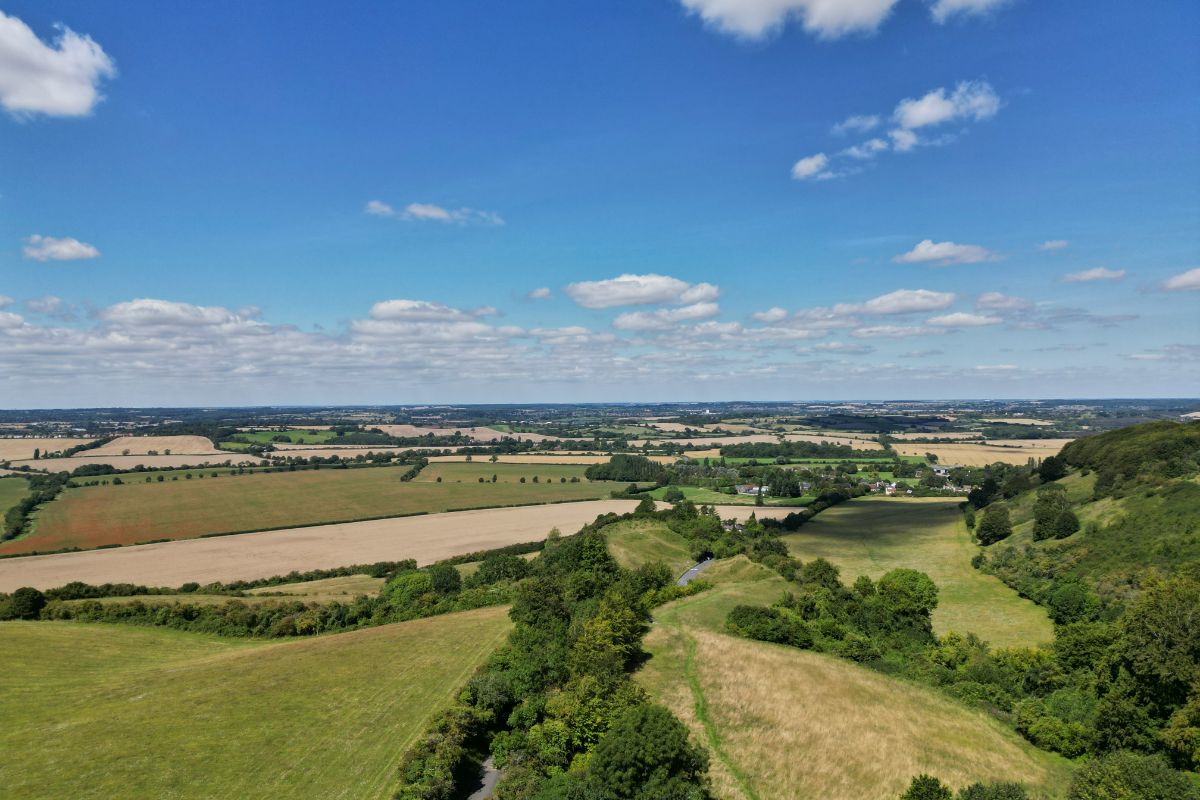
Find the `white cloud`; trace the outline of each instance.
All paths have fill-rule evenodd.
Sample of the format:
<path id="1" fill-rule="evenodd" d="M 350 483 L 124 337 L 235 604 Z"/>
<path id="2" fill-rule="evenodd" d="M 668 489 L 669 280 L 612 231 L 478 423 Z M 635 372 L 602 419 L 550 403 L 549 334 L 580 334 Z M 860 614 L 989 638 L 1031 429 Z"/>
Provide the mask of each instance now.
<path id="1" fill-rule="evenodd" d="M 66 320 L 75 319 L 75 310 L 61 298 L 50 295 L 42 297 L 26 300 L 24 305 L 27 310 L 34 313 Z"/>
<path id="2" fill-rule="evenodd" d="M 860 160 L 865 160 L 873 158 L 880 153 L 889 150 L 889 145 L 885 140 L 878 138 L 873 138 L 860 144 L 844 149 L 841 154 Z"/>
<path id="3" fill-rule="evenodd" d="M 787 317 L 787 311 L 779 307 L 773 307 L 765 311 L 755 312 L 750 316 L 757 321 L 767 323 L 772 323 L 780 321 Z"/>
<path id="4" fill-rule="evenodd" d="M 532 299 L 549 299 L 552 295 L 551 290 L 547 287 L 541 287 L 533 290 L 527 294 L 527 298 Z"/>
<path id="5" fill-rule="evenodd" d="M 371 307 L 369 314 L 372 319 L 383 321 L 417 321 L 421 322 L 440 321 L 462 321 L 473 320 L 479 317 L 496 315 L 496 309 L 489 306 L 468 311 L 429 301 L 402 299 L 394 299 L 378 302 Z"/>
<path id="6" fill-rule="evenodd" d="M 146 327 L 196 327 L 229 325 L 245 321 L 234 312 L 221 307 L 208 307 L 179 302 L 147 298 L 142 298 L 116 304 L 100 312 L 99 317 L 108 322 L 133 328 Z"/>
<path id="7" fill-rule="evenodd" d="M 931 14 L 934 20 L 939 24 L 943 23 L 949 18 L 956 15 L 966 16 L 971 15 L 984 15 L 1005 5 L 1009 0 L 935 0 L 931 8 Z"/>
<path id="8" fill-rule="evenodd" d="M 0 295 L 0 309 L 2 309 L 13 304 L 15 302 L 13 298 L 5 295 Z"/>
<path id="9" fill-rule="evenodd" d="M 873 352 L 875 348 L 868 345 L 840 342 L 831 342 L 798 348 L 797 352 L 803 354 L 828 353 L 837 353 L 849 355 L 864 355 Z"/>
<path id="10" fill-rule="evenodd" d="M 881 121 L 879 115 L 853 115 L 839 123 L 835 124 L 831 129 L 831 133 L 835 135 L 842 135 L 851 132 L 865 133 L 874 129 L 879 125 Z"/>
<path id="11" fill-rule="evenodd" d="M 1032 302 L 1020 297 L 1005 295 L 999 292 L 986 292 L 979 296 L 975 305 L 976 309 L 981 309 L 1003 311 L 1017 311 L 1029 309 L 1033 306 Z"/>
<path id="12" fill-rule="evenodd" d="M 599 309 L 635 305 L 669 304 L 673 305 L 711 302 L 719 296 L 719 287 L 706 283 L 691 284 L 673 277 L 650 273 L 642 275 L 624 274 L 612 279 L 572 283 L 565 287 L 566 294 L 579 305 L 586 308 Z"/>
<path id="13" fill-rule="evenodd" d="M 942 334 L 945 330 L 921 326 L 878 325 L 859 328 L 852 331 L 851 335 L 858 338 L 905 338 L 918 336 Z"/>
<path id="14" fill-rule="evenodd" d="M 949 241 L 936 243 L 929 239 L 921 241 L 909 251 L 893 258 L 896 263 L 933 263 L 937 265 L 967 264 L 998 260 L 1000 256 L 979 245 L 960 244 Z"/>
<path id="15" fill-rule="evenodd" d="M 1004 372 L 1016 370 L 1018 369 L 1018 365 L 1008 364 L 996 364 L 992 365 L 976 365 L 973 369 L 980 371 L 997 371 Z"/>
<path id="16" fill-rule="evenodd" d="M 410 203 L 401 210 L 396 209 L 388 203 L 378 200 L 370 200 L 364 207 L 364 213 L 376 216 L 387 217 L 405 221 L 428 222 L 436 222 L 448 224 L 464 224 L 473 223 L 493 225 L 504 225 L 504 220 L 498 213 L 465 207 L 454 209 L 449 209 L 435 204 L 423 203 Z"/>
<path id="17" fill-rule="evenodd" d="M 902 129 L 892 129 L 888 135 L 892 139 L 893 149 L 897 152 L 908 152 L 915 148 L 919 142 L 918 136 L 910 130 Z"/>
<path id="18" fill-rule="evenodd" d="M 70 237 L 58 238 L 34 234 L 27 239 L 23 250 L 24 258 L 40 261 L 81 260 L 99 257 L 101 253 L 93 245 L 84 243 Z"/>
<path id="19" fill-rule="evenodd" d="M 0 104 L 9 112 L 18 116 L 41 114 L 52 116 L 74 117 L 88 115 L 102 98 L 97 87 L 102 79 L 112 77 L 117 73 L 113 61 L 96 42 L 61 25 L 57 26 L 59 34 L 50 46 L 45 43 L 20 19 L 0 13 Z"/>
<path id="20" fill-rule="evenodd" d="M 664 330 L 682 322 L 693 321 L 711 318 L 719 313 L 719 304 L 711 302 L 703 302 L 676 308 L 655 310 L 651 312 L 646 311 L 630 312 L 619 315 L 613 322 L 613 326 L 620 330 Z"/>
<path id="21" fill-rule="evenodd" d="M 1061 280 L 1066 283 L 1072 283 L 1102 281 L 1111 281 L 1123 279 L 1126 274 L 1125 270 L 1112 270 L 1100 267 L 1090 269 L 1065 275 Z"/>
<path id="22" fill-rule="evenodd" d="M 1163 282 L 1162 288 L 1168 291 L 1200 291 L 1200 268 L 1194 268 L 1177 275 L 1172 276 Z"/>
<path id="23" fill-rule="evenodd" d="M 953 293 L 919 289 L 915 290 L 901 289 L 874 298 L 857 307 L 862 312 L 875 315 L 892 315 L 944 309 L 950 306 L 956 297 Z"/>
<path id="24" fill-rule="evenodd" d="M 768 35 L 792 19 L 799 19 L 807 32 L 823 39 L 833 39 L 854 33 L 869 33 L 875 31 L 887 16 L 898 0 L 679 0 L 688 11 L 701 17 L 705 23 L 723 32 L 744 38 L 757 39 Z"/>
<path id="25" fill-rule="evenodd" d="M 945 88 L 934 89 L 918 99 L 908 98 L 901 101 L 894 110 L 893 117 L 900 127 L 909 130 L 938 125 L 951 121 L 966 120 L 980 121 L 994 116 L 999 110 L 1001 104 L 998 96 L 988 83 L 981 81 L 961 81 L 949 95 Z"/>
<path id="26" fill-rule="evenodd" d="M 1059 240 L 1047 240 L 1042 242 L 1037 245 L 1038 249 L 1042 251 L 1056 251 L 1066 249 L 1070 244 L 1068 240 L 1057 239 Z"/>
<path id="27" fill-rule="evenodd" d="M 933 317 L 927 320 L 927 324 L 939 327 L 953 328 L 966 327 L 979 327 L 999 324 L 1004 321 L 999 317 L 961 312 L 947 314 Z"/>
<path id="28" fill-rule="evenodd" d="M 823 153 L 818 153 L 798 160 L 793 166 L 791 172 L 793 178 L 799 180 L 807 180 L 812 179 L 821 180 L 834 176 L 826 170 L 830 159 Z"/>

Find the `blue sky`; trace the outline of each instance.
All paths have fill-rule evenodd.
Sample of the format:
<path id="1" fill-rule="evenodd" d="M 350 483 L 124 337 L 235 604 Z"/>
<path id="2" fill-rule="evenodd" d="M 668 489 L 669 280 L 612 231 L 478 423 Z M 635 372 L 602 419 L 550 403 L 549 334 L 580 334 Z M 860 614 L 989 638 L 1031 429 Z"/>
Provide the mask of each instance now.
<path id="1" fill-rule="evenodd" d="M 640 0 L 636 2 L 371 4 L 206 4 L 26 2 L 0 3 L 0 406 L 609 400 L 1197 395 L 1200 377 L 1200 8 L 1195 3 L 1109 4 L 1101 14 L 1036 0 Z"/>

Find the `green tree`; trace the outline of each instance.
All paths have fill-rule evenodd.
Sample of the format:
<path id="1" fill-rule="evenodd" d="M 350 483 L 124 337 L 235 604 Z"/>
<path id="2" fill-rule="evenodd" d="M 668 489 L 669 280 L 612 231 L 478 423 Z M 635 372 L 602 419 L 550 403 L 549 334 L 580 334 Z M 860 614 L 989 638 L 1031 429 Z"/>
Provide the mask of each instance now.
<path id="1" fill-rule="evenodd" d="M 890 571 L 881 577 L 877 585 L 877 590 L 885 605 L 896 614 L 903 617 L 928 619 L 938 604 L 938 590 L 936 584 L 923 572 L 906 568 L 899 568 Z"/>
<path id="2" fill-rule="evenodd" d="M 634 514 L 641 515 L 652 514 L 656 512 L 656 506 L 653 499 L 648 496 L 641 500 L 635 509 Z"/>
<path id="3" fill-rule="evenodd" d="M 1038 473 L 1040 478 L 1044 483 L 1058 480 L 1065 476 L 1067 472 L 1067 466 L 1065 461 L 1061 458 L 1057 456 L 1050 456 L 1042 460 L 1038 468 Z"/>
<path id="4" fill-rule="evenodd" d="M 975 529 L 976 537 L 981 545 L 989 545 L 1007 538 L 1012 534 L 1012 526 L 1008 509 L 1004 504 L 997 503 L 988 506 L 984 512 L 983 517 Z"/>
<path id="5" fill-rule="evenodd" d="M 663 500 L 672 504 L 677 503 L 685 499 L 684 493 L 677 487 L 669 487 L 665 492 L 663 496 Z"/>
<path id="6" fill-rule="evenodd" d="M 38 618 L 47 601 L 45 596 L 40 590 L 30 587 L 23 587 L 16 590 L 9 599 L 9 618 L 14 619 L 30 620 Z"/>
<path id="7" fill-rule="evenodd" d="M 913 778 L 907 790 L 900 796 L 900 800 L 953 800 L 952 790 L 936 778 L 927 774 L 922 774 Z"/>

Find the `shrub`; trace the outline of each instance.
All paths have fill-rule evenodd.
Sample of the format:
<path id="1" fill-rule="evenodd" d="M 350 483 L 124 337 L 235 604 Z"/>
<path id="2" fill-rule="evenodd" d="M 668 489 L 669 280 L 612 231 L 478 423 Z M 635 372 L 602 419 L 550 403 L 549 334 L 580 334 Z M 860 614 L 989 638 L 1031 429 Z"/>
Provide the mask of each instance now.
<path id="1" fill-rule="evenodd" d="M 1200 800 L 1200 791 L 1182 774 L 1172 769 L 1162 757 L 1144 756 L 1125 751 L 1120 751 L 1093 760 L 1083 765 L 1075 775 L 1068 793 L 1068 800 Z"/>
<path id="2" fill-rule="evenodd" d="M 777 609 L 757 606 L 740 605 L 730 611 L 726 621 L 727 627 L 736 634 L 749 638 L 803 648 L 813 647 L 813 635 L 804 622 Z"/>
<path id="3" fill-rule="evenodd" d="M 1012 527 L 1008 508 L 1002 504 L 998 503 L 988 506 L 984 513 L 982 520 L 976 528 L 976 536 L 980 544 L 986 546 L 1007 538 L 1012 534 Z"/>
<path id="4" fill-rule="evenodd" d="M 935 777 L 926 774 L 922 774 L 913 778 L 908 789 L 900 796 L 900 800 L 954 800 L 951 790 Z"/>

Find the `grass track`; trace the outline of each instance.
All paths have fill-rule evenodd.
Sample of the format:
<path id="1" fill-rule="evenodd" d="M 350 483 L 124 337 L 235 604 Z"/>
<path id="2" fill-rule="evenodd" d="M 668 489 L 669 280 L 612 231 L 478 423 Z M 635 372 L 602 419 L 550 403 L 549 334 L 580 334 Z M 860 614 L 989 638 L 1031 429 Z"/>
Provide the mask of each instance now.
<path id="1" fill-rule="evenodd" d="M 615 485 L 607 482 L 503 484 L 402 482 L 398 479 L 407 467 L 384 467 L 271 473 L 125 485 L 70 488 L 37 512 L 32 534 L 0 545 L 0 553 L 47 551 L 74 546 L 86 549 L 111 544 L 129 544 L 160 539 L 187 539 L 206 534 L 258 530 L 483 507 L 606 498 Z"/>
<path id="2" fill-rule="evenodd" d="M 719 796 L 733 799 L 894 800 L 916 773 L 927 771 L 954 785 L 1014 776 L 1051 796 L 1060 796 L 1070 771 L 1066 761 L 1037 750 L 997 722 L 929 689 L 879 674 L 835 657 L 733 637 L 723 632 L 725 615 L 738 603 L 772 603 L 788 585 L 778 575 L 741 557 L 716 563 L 705 575 L 717 585 L 710 591 L 657 609 L 647 646 L 652 656 L 637 678 L 657 700 L 669 706 L 713 752 L 711 773 Z"/>
<path id="3" fill-rule="evenodd" d="M 608 526 L 604 529 L 610 552 L 622 567 L 633 569 L 654 561 L 661 561 L 671 568 L 675 575 L 681 575 L 695 563 L 686 541 L 661 522 L 635 519 Z"/>
<path id="4" fill-rule="evenodd" d="M 972 568 L 969 561 L 979 550 L 966 530 L 956 499 L 920 498 L 897 500 L 862 498 L 824 511 L 795 533 L 783 537 L 793 555 L 805 561 L 822 556 L 840 568 L 843 582 L 851 583 L 859 574 L 877 578 L 894 567 L 909 567 L 926 572 L 939 587 L 939 604 L 933 616 L 935 629 L 940 635 L 950 630 L 973 632 L 996 647 L 1027 645 L 1050 642 L 1053 636 L 1052 626 L 1044 610 L 1022 598 L 996 578 Z"/>
<path id="5" fill-rule="evenodd" d="M 509 629 L 505 608 L 490 608 L 336 635 L 283 642 L 231 640 L 165 630 L 75 623 L 0 623 L 0 751 L 0 787 L 10 800 L 135 797 L 189 800 L 204 798 L 385 798 L 391 793 L 397 761 L 431 716 L 502 641 Z"/>

